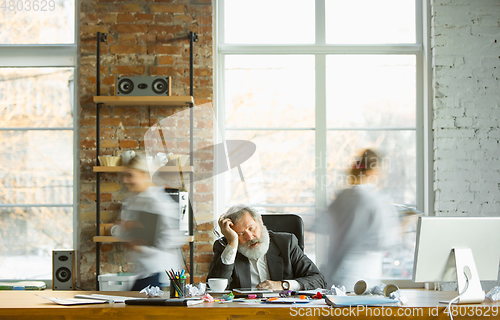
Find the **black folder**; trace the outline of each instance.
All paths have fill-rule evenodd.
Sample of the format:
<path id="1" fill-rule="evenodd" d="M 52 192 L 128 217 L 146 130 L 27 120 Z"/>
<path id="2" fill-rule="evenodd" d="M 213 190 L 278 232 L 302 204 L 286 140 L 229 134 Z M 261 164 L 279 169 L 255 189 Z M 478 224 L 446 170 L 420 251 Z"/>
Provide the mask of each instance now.
<path id="1" fill-rule="evenodd" d="M 173 299 L 151 298 L 144 298 L 142 299 L 131 299 L 125 300 L 125 304 L 130 305 L 140 305 L 161 306 L 187 306 L 188 304 L 188 300 L 190 299 Z"/>
<path id="2" fill-rule="evenodd" d="M 134 212 L 136 217 L 137 226 L 133 227 L 132 229 L 125 233 L 125 238 L 134 241 L 139 245 L 148 246 L 155 246 L 156 235 L 158 219 L 158 215 L 153 213 L 146 212 L 135 210 L 129 210 L 129 212 Z"/>

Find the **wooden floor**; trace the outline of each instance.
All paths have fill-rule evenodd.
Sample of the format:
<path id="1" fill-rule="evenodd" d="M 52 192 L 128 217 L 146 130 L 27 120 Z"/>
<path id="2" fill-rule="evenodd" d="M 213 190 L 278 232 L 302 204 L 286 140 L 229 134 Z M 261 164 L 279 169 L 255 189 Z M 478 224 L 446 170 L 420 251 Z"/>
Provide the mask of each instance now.
<path id="1" fill-rule="evenodd" d="M 344 318 L 383 319 L 389 318 L 408 319 L 450 319 L 448 314 L 444 312 L 446 306 L 438 302 L 442 300 L 449 300 L 455 296 L 457 292 L 441 292 L 421 290 L 403 290 L 404 295 L 408 298 L 408 303 L 400 307 L 371 307 L 331 308 L 326 305 L 279 305 L 281 306 L 263 304 L 243 305 L 237 302 L 224 304 L 214 303 L 205 303 L 189 307 L 141 306 L 129 306 L 122 303 L 93 305 L 65 306 L 57 305 L 36 295 L 37 294 L 50 297 L 72 298 L 76 294 L 89 294 L 97 292 L 71 291 L 0 291 L 0 319 L 5 320 L 68 319 L 66 320 L 119 319 L 157 320 L 194 319 L 221 320 L 233 319 L 238 320 L 255 319 L 264 320 L 310 318 L 315 319 Z M 483 304 L 473 305 L 455 306 L 454 313 L 454 319 L 500 319 L 500 302 L 484 302 Z M 98 292 L 102 294 L 143 297 L 138 292 Z"/>

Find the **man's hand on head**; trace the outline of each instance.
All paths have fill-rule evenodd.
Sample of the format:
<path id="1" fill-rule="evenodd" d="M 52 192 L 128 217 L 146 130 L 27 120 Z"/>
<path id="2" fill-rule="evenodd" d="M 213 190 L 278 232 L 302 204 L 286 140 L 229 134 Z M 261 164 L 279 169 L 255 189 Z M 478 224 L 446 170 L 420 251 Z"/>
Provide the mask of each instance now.
<path id="1" fill-rule="evenodd" d="M 262 288 L 274 290 L 280 290 L 284 289 L 282 287 L 281 281 L 277 281 L 265 280 L 257 285 L 257 288 Z"/>
<path id="2" fill-rule="evenodd" d="M 238 247 L 238 234 L 232 229 L 233 225 L 233 223 L 231 219 L 227 218 L 226 219 L 224 214 L 219 218 L 218 222 L 220 229 L 222 233 L 226 238 L 228 242 L 228 243 L 232 248 L 237 249 Z"/>

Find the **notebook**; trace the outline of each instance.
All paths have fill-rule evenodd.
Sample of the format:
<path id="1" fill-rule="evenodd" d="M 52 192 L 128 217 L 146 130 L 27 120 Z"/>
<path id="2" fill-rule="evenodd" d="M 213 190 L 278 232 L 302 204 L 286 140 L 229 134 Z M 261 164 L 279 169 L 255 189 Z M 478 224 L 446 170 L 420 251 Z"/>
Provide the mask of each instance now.
<path id="1" fill-rule="evenodd" d="M 189 306 L 203 303 L 203 300 L 183 299 L 173 299 L 151 298 L 142 298 L 144 299 L 139 299 L 125 300 L 125 304 L 130 305 L 140 305 L 161 306 Z"/>
<path id="2" fill-rule="evenodd" d="M 399 305 L 399 301 L 386 297 L 382 296 L 370 295 L 348 296 L 327 295 L 325 299 L 327 304 L 336 307 L 361 306 L 370 306 L 393 305 Z"/>

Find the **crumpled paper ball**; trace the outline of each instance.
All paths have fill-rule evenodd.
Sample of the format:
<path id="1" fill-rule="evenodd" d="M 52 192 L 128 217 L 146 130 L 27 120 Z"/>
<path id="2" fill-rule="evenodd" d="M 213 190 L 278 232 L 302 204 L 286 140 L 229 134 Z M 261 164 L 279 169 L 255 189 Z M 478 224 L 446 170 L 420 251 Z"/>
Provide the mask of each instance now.
<path id="1" fill-rule="evenodd" d="M 384 289 L 386 286 L 386 285 L 382 283 L 382 284 L 372 287 L 369 291 L 368 289 L 366 293 L 377 295 L 384 295 Z"/>
<path id="2" fill-rule="evenodd" d="M 159 297 L 163 296 L 164 292 L 157 286 L 151 287 L 149 284 L 148 286 L 141 290 L 140 293 L 147 293 L 145 294 L 149 297 Z"/>
<path id="3" fill-rule="evenodd" d="M 205 294 L 206 288 L 206 283 L 200 283 L 196 286 L 191 284 L 186 284 L 185 288 L 186 296 L 187 297 L 201 296 Z"/>
<path id="4" fill-rule="evenodd" d="M 214 302 L 214 298 L 208 293 L 205 293 L 202 298 L 205 302 Z"/>
<path id="5" fill-rule="evenodd" d="M 408 302 L 408 298 L 404 295 L 402 294 L 401 290 L 397 290 L 395 291 L 390 293 L 389 297 L 392 299 L 397 300 L 401 302 L 401 304 L 406 304 Z"/>
<path id="6" fill-rule="evenodd" d="M 334 285 L 333 284 L 330 290 L 332 295 L 342 296 L 346 296 L 346 290 L 344 286 L 338 287 Z"/>
<path id="7" fill-rule="evenodd" d="M 486 294 L 486 298 L 487 298 L 492 301 L 499 301 L 500 299 L 500 286 L 497 286 L 493 288 Z"/>

